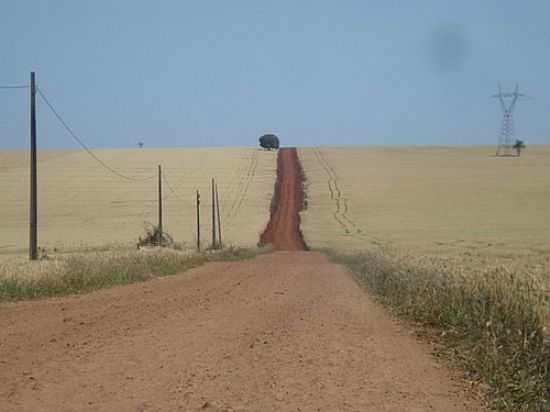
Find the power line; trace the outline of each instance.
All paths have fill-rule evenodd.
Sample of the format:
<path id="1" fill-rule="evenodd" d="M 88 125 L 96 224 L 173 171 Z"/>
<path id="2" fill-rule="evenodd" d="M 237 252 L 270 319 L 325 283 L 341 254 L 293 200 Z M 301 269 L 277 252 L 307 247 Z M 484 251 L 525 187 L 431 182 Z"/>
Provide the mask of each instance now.
<path id="1" fill-rule="evenodd" d="M 63 119 L 46 97 L 40 88 L 37 88 L 38 93 L 42 99 L 50 109 L 55 116 L 65 129 L 72 137 L 86 152 L 106 169 L 121 178 L 132 181 L 145 181 L 150 180 L 156 177 L 156 174 L 145 178 L 136 178 L 125 175 L 117 171 L 103 161 L 96 155 L 92 151 L 75 133 L 68 125 Z"/>
<path id="2" fill-rule="evenodd" d="M 163 179 L 168 188 L 173 194 L 177 198 L 180 200 L 185 201 L 172 187 L 168 181 L 164 172 L 162 175 L 162 177 Z"/>
<path id="3" fill-rule="evenodd" d="M 0 89 L 21 89 L 28 88 L 31 86 L 25 85 L 6 85 L 4 86 L 0 86 Z"/>

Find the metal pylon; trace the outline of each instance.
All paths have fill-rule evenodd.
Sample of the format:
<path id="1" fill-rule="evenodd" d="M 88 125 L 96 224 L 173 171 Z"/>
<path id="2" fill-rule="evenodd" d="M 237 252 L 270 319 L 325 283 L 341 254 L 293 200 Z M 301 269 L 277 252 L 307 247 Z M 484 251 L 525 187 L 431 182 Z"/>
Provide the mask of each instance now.
<path id="1" fill-rule="evenodd" d="M 498 156 L 513 156 L 513 148 L 515 137 L 515 133 L 513 119 L 513 110 L 519 98 L 525 96 L 519 92 L 519 86 L 517 83 L 514 92 L 510 93 L 503 93 L 500 84 L 498 85 L 499 93 L 491 97 L 498 98 L 500 102 L 503 113 L 503 117 L 501 129 L 499 135 L 498 144 L 496 154 Z M 507 103 L 505 99 L 508 99 L 508 105 Z"/>

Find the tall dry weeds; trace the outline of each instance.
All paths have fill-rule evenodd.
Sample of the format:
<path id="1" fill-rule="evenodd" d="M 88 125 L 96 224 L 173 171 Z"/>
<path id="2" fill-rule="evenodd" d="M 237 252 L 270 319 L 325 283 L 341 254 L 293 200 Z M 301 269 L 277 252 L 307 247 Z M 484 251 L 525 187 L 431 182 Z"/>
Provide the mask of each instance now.
<path id="1" fill-rule="evenodd" d="M 328 252 L 333 260 L 347 265 L 362 283 L 384 303 L 403 316 L 441 329 L 446 344 L 455 348 L 455 352 L 466 367 L 485 379 L 492 389 L 493 398 L 496 406 L 506 410 L 533 412 L 550 411 L 550 341 L 546 333 L 544 322 L 549 310 L 548 298 L 543 291 L 540 277 L 526 274 L 519 275 L 504 268 L 494 268 L 472 275 L 454 268 L 415 265 L 381 254 L 369 253 L 352 256 L 339 255 Z"/>
<path id="2" fill-rule="evenodd" d="M 211 261 L 243 259 L 254 256 L 258 250 L 229 247 L 221 250 L 198 253 L 184 252 L 166 249 L 158 249 L 147 251 L 126 251 L 63 255 L 44 261 L 32 262 L 16 260 L 0 262 L 0 302 L 21 300 L 80 293 L 120 284 L 126 284 L 150 279 L 154 277 L 174 274 Z"/>

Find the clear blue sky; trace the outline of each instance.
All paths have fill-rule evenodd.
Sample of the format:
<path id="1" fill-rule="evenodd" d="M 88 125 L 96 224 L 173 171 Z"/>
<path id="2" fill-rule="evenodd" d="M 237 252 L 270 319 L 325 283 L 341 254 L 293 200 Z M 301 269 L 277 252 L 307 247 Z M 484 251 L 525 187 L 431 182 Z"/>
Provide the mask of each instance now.
<path id="1" fill-rule="evenodd" d="M 256 145 L 260 134 L 271 132 L 280 135 L 283 145 L 400 144 L 448 144 L 495 143 L 501 118 L 498 102 L 489 98 L 500 81 L 505 89 L 512 89 L 517 81 L 521 90 L 535 99 L 519 103 L 515 115 L 517 135 L 528 143 L 550 143 L 550 25 L 550 1 L 385 1 L 150 1 L 2 0 L 0 7 L 0 85 L 28 83 L 29 71 L 37 71 L 37 83 L 71 126 L 92 147 L 131 147 L 141 140 L 148 146 L 237 146 Z M 0 90 L 0 148 L 28 147 L 28 90 Z M 43 148 L 76 146 L 39 100 L 39 145 Z"/>

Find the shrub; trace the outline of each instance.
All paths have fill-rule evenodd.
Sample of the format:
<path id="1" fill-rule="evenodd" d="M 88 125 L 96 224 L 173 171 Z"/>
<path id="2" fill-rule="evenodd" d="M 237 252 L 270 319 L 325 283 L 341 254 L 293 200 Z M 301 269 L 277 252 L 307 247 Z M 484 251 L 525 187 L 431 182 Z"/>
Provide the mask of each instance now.
<path id="1" fill-rule="evenodd" d="M 145 225 L 145 234 L 143 237 L 139 237 L 137 244 L 138 249 L 142 247 L 151 246 L 156 246 L 165 247 L 174 246 L 174 241 L 171 235 L 165 231 L 161 230 L 160 226 L 147 223 Z"/>

